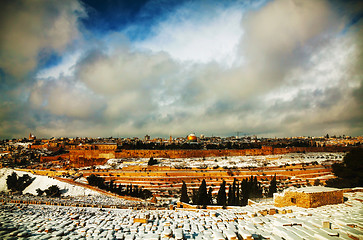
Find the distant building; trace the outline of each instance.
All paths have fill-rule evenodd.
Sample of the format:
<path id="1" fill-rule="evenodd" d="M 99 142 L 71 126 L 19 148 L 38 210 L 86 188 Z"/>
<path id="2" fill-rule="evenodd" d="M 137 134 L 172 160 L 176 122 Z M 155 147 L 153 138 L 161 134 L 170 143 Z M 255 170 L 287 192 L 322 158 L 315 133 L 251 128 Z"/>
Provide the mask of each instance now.
<path id="1" fill-rule="evenodd" d="M 145 141 L 150 141 L 150 136 L 149 135 L 145 135 L 144 140 Z"/>
<path id="2" fill-rule="evenodd" d="M 29 140 L 35 140 L 36 138 L 36 136 L 31 133 L 29 133 Z"/>
<path id="3" fill-rule="evenodd" d="M 294 206 L 308 208 L 313 208 L 326 205 L 337 204 L 344 202 L 343 195 L 343 190 L 339 189 L 319 186 L 314 186 L 310 187 L 306 187 L 290 189 L 286 189 L 281 193 L 274 193 L 274 206 L 279 207 Z"/>
<path id="4" fill-rule="evenodd" d="M 187 138 L 188 141 L 191 142 L 197 142 L 197 138 L 195 134 L 189 134 Z"/>

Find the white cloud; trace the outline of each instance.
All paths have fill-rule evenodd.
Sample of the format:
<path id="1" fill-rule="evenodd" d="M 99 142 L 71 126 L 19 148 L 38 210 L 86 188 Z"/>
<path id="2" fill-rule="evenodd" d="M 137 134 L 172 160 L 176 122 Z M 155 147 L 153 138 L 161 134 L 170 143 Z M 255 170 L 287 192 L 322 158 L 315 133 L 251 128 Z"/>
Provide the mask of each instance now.
<path id="1" fill-rule="evenodd" d="M 79 63 L 77 71 L 77 75 L 81 81 L 87 84 L 93 91 L 105 94 L 118 94 L 134 90 L 142 91 L 147 88 L 151 88 L 166 75 L 171 74 L 175 69 L 175 65 L 166 54 L 161 53 L 155 54 L 132 52 L 129 50 L 125 51 L 120 49 L 114 51 L 111 55 L 107 55 L 99 51 L 92 52 Z"/>
<path id="2" fill-rule="evenodd" d="M 212 9 L 207 16 L 205 12 L 200 12 L 195 9 L 187 9 L 183 7 L 174 13 L 154 27 L 154 36 L 136 44 L 136 47 L 149 49 L 156 52 L 164 51 L 171 55 L 174 59 L 181 61 L 191 61 L 199 63 L 206 63 L 214 61 L 230 66 L 237 60 L 236 51 L 239 41 L 243 33 L 240 23 L 242 16 L 242 8 Z"/>
<path id="3" fill-rule="evenodd" d="M 97 118 L 95 116 L 101 112 L 104 105 L 103 99 L 90 91 L 82 83 L 73 81 L 75 80 L 64 78 L 53 80 L 38 80 L 30 95 L 29 100 L 32 105 L 32 107 L 38 110 L 46 111 L 57 116 L 63 116 L 76 119 L 87 119 L 91 117 Z"/>

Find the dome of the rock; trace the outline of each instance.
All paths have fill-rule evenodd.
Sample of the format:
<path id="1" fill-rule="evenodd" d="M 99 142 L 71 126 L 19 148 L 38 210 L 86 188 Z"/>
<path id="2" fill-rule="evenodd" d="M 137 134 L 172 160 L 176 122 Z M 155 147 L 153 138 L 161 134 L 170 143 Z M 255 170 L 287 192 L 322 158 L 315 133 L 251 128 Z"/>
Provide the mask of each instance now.
<path id="1" fill-rule="evenodd" d="M 195 134 L 190 134 L 189 136 L 188 134 L 187 140 L 192 142 L 196 142 L 197 140 L 197 136 L 196 138 Z"/>

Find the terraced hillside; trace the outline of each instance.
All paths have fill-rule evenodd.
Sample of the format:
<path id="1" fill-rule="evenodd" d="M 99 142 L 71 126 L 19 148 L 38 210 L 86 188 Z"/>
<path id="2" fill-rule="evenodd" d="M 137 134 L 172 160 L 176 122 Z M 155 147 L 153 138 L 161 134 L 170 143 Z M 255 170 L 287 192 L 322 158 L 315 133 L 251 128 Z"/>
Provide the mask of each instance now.
<path id="1" fill-rule="evenodd" d="M 289 186 L 309 185 L 313 185 L 317 178 L 322 185 L 328 179 L 333 178 L 331 164 L 342 159 L 343 154 L 330 153 L 322 154 L 315 154 L 304 154 L 263 156 L 250 158 L 238 158 L 190 159 L 179 159 L 174 160 L 166 159 L 158 159 L 158 164 L 151 166 L 147 166 L 148 159 L 116 159 L 108 161 L 105 165 L 94 167 L 85 168 L 77 171 L 72 170 L 62 171 L 37 170 L 35 169 L 29 170 L 35 173 L 45 175 L 50 175 L 67 176 L 68 181 L 73 181 L 87 183 L 86 178 L 92 174 L 100 176 L 104 178 L 106 182 L 111 180 L 115 183 L 125 185 L 132 184 L 150 190 L 155 196 L 162 197 L 178 197 L 182 185 L 182 181 L 186 182 L 190 193 L 194 188 L 198 188 L 203 179 L 213 188 L 213 194 L 218 191 L 220 183 L 224 180 L 228 183 L 232 183 L 234 179 L 241 180 L 254 176 L 267 188 L 271 179 L 275 174 L 278 181 L 278 187 L 282 189 Z"/>

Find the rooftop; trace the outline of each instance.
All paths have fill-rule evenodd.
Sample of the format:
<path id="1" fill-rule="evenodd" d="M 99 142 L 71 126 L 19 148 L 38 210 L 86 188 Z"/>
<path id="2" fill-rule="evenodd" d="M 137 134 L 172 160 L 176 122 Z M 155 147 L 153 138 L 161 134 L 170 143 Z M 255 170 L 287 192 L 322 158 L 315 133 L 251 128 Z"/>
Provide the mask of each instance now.
<path id="1" fill-rule="evenodd" d="M 294 188 L 286 189 L 289 191 L 299 192 L 310 193 L 325 192 L 329 192 L 341 190 L 337 188 L 332 188 L 320 186 L 309 186 L 311 187 Z"/>

